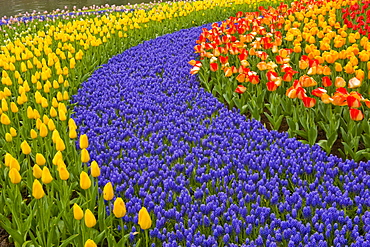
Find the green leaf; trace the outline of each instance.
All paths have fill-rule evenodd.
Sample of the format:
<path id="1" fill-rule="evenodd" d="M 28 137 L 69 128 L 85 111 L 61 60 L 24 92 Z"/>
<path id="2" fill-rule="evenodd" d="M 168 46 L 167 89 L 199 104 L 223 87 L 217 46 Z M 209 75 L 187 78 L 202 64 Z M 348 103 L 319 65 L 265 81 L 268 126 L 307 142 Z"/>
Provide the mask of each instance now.
<path id="1" fill-rule="evenodd" d="M 106 234 L 105 235 L 106 230 L 103 230 L 103 231 L 99 233 L 99 234 L 95 239 L 95 241 L 97 244 L 101 242 L 104 238 Z"/>
<path id="2" fill-rule="evenodd" d="M 308 141 L 310 145 L 314 145 L 316 142 L 318 132 L 317 130 L 317 126 L 315 125 L 313 126 L 312 126 L 308 129 L 307 134 L 308 132 Z"/>
<path id="3" fill-rule="evenodd" d="M 306 141 L 308 138 L 308 133 L 306 131 L 302 130 L 295 130 L 294 132 L 298 135 L 305 139 Z"/>
<path id="4" fill-rule="evenodd" d="M 70 237 L 63 241 L 63 243 L 58 247 L 62 247 L 69 246 L 67 245 L 73 241 L 71 240 L 74 240 L 77 236 L 78 238 L 79 234 L 77 234 L 70 236 Z"/>
<path id="5" fill-rule="evenodd" d="M 130 235 L 131 234 L 127 234 L 119 241 L 117 246 L 124 246 L 124 245 L 128 239 Z"/>
<path id="6" fill-rule="evenodd" d="M 22 244 L 24 243 L 24 240 L 21 234 L 10 226 L 12 225 L 9 219 L 4 216 L 5 215 L 0 214 L 0 226 L 8 232 L 6 233 L 9 233 L 15 241 L 16 243 L 21 245 Z"/>

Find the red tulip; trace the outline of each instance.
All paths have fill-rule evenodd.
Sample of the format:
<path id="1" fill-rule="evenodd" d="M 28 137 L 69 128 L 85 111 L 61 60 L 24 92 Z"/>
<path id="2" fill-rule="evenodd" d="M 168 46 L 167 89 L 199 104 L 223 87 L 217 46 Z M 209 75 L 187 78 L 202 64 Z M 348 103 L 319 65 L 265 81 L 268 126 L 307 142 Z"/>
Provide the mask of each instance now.
<path id="1" fill-rule="evenodd" d="M 214 72 L 218 70 L 218 64 L 216 63 L 210 63 L 210 70 Z"/>
<path id="2" fill-rule="evenodd" d="M 284 81 L 288 82 L 292 81 L 293 77 L 293 73 L 289 72 L 288 72 L 284 74 L 283 79 Z"/>
<path id="3" fill-rule="evenodd" d="M 235 90 L 236 93 L 242 94 L 246 91 L 246 87 L 242 85 L 238 85 L 236 89 Z"/>
<path id="4" fill-rule="evenodd" d="M 303 97 L 302 99 L 305 107 L 309 108 L 313 107 L 316 103 L 316 99 L 314 98 L 307 97 Z"/>
<path id="5" fill-rule="evenodd" d="M 361 104 L 360 100 L 355 97 L 350 95 L 350 96 L 347 97 L 347 103 L 349 107 L 353 108 L 357 108 L 361 106 Z"/>
<path id="6" fill-rule="evenodd" d="M 269 80 L 266 84 L 268 91 L 275 91 L 277 88 L 278 86 L 274 83 L 276 82 L 270 81 Z"/>
<path id="7" fill-rule="evenodd" d="M 253 84 L 258 84 L 259 83 L 259 79 L 258 75 L 250 75 L 249 77 L 249 81 Z"/>
<path id="8" fill-rule="evenodd" d="M 319 97 L 321 97 L 323 94 L 327 93 L 327 89 L 326 91 L 324 88 L 320 87 L 318 88 L 317 88 L 313 90 L 312 89 L 312 93 L 311 91 L 312 95 Z"/>
<path id="9" fill-rule="evenodd" d="M 221 64 L 226 64 L 228 61 L 228 56 L 223 57 L 225 56 L 219 56 L 219 57 Z"/>
<path id="10" fill-rule="evenodd" d="M 354 108 L 350 108 L 350 116 L 352 120 L 357 121 L 361 121 L 364 117 L 364 116 L 361 110 L 359 110 Z"/>
<path id="11" fill-rule="evenodd" d="M 332 85 L 332 83 L 329 77 L 325 76 L 323 77 L 322 78 L 322 83 L 324 87 L 328 87 Z"/>
<path id="12" fill-rule="evenodd" d="M 266 74 L 268 81 L 276 81 L 278 78 L 278 74 L 274 71 L 268 71 Z"/>

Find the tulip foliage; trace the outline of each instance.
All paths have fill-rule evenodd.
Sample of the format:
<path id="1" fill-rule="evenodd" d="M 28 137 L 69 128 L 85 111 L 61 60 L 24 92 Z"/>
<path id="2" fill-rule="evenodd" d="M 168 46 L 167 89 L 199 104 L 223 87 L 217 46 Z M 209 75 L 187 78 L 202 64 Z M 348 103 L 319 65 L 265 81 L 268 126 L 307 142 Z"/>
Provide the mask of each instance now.
<path id="1" fill-rule="evenodd" d="M 260 8 L 255 12 L 241 12 L 220 23 L 214 23 L 211 29 L 204 29 L 200 36 L 194 49 L 200 55 L 200 61 L 189 61 L 193 65 L 192 74 L 198 73 L 203 86 L 210 92 L 230 107 L 237 107 L 241 113 L 245 113 L 258 120 L 262 117 L 267 120 L 268 127 L 277 130 L 281 129 L 283 123 L 288 126 L 289 136 L 301 138 L 304 143 L 313 144 L 317 143 L 328 153 L 339 151 L 342 156 L 356 161 L 370 159 L 370 135 L 369 114 L 370 100 L 368 79 L 370 79 L 369 44 L 367 23 L 370 19 L 365 20 L 369 5 L 367 1 L 361 2 L 342 0 L 340 1 L 299 1 L 290 5 L 282 4 L 277 7 Z M 356 19 L 357 24 L 352 24 L 352 19 Z M 334 143 L 337 150 L 332 150 Z"/>

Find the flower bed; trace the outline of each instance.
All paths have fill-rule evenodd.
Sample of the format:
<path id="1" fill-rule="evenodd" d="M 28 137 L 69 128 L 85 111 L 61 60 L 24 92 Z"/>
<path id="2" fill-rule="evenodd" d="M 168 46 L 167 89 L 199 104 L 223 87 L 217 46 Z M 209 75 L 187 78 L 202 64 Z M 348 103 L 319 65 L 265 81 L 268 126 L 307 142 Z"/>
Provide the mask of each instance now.
<path id="1" fill-rule="evenodd" d="M 45 24 L 38 21 L 2 26 L 0 64 L 2 77 L 1 93 L 1 154 L 4 158 L 1 168 L 0 226 L 6 229 L 16 246 L 40 245 L 45 246 L 184 246 L 297 246 L 301 245 L 316 246 L 336 245 L 369 246 L 368 182 L 369 163 L 349 161 L 326 155 L 318 146 L 311 147 L 288 137 L 287 133 L 269 132 L 257 121 L 249 121 L 235 110 L 229 111 L 209 93 L 200 88 L 196 78 L 190 75 L 187 61 L 197 58 L 192 51 L 198 36 L 211 25 L 200 28 L 184 29 L 193 26 L 217 21 L 241 12 L 251 11 L 256 5 L 242 4 L 251 2 L 234 0 L 162 4 L 148 11 L 138 10 L 128 13 L 109 13 L 50 20 Z M 145 42 L 112 58 L 90 77 L 93 70 L 107 61 L 109 57 L 141 42 L 180 29 L 181 31 Z M 266 9 L 272 3 L 262 2 Z"/>
<path id="2" fill-rule="evenodd" d="M 223 102 L 231 107 L 236 106 L 243 113 L 248 112 L 255 119 L 267 118 L 271 128 L 278 130 L 283 122 L 288 123 L 290 136 L 298 137 L 312 145 L 316 142 L 330 154 L 334 144 L 341 144 L 339 151 L 342 157 L 351 158 L 357 160 L 368 160 L 370 153 L 368 110 L 370 103 L 368 92 L 369 65 L 368 38 L 362 35 L 367 33 L 359 26 L 364 24 L 364 16 L 356 18 L 357 25 L 352 24 L 348 19 L 365 12 L 368 7 L 368 2 L 357 4 L 347 1 L 303 1 L 290 6 L 282 4 L 277 9 L 260 7 L 258 12 L 245 13 L 241 12 L 209 30 L 203 30 L 194 49 L 200 55 L 202 63 L 191 62 L 194 67 L 190 73 L 199 73 L 203 85 Z"/>
<path id="3" fill-rule="evenodd" d="M 300 246 L 340 245 L 366 246 L 368 207 L 369 163 L 356 163 L 352 161 L 342 161 L 334 156 L 328 157 L 318 146 L 310 147 L 290 138 L 285 134 L 266 130 L 258 121 L 248 121 L 236 111 L 229 111 L 210 94 L 200 90 L 197 81 L 188 74 L 187 60 L 196 58 L 191 53 L 195 38 L 199 36 L 201 27 L 164 36 L 135 47 L 112 59 L 101 69 L 95 72 L 83 86 L 74 100 L 81 103 L 76 109 L 76 123 L 81 126 L 80 130 L 89 136 L 92 158 L 108 166 L 103 167 L 99 181 L 102 186 L 108 181 L 112 181 L 117 191 L 127 199 L 128 214 L 124 218 L 125 222 L 136 222 L 136 215 L 143 202 L 155 221 L 150 234 L 152 243 L 164 246 L 220 246 L 224 245 L 237 246 Z"/>

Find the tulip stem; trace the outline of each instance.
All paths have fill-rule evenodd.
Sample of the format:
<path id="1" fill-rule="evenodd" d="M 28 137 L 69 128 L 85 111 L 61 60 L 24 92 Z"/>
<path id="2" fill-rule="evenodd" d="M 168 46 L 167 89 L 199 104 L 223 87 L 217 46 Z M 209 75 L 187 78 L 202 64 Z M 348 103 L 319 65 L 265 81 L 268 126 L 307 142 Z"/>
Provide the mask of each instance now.
<path id="1" fill-rule="evenodd" d="M 149 237 L 148 232 L 149 230 L 148 229 L 146 230 L 145 231 L 146 245 L 148 247 L 149 245 Z"/>

